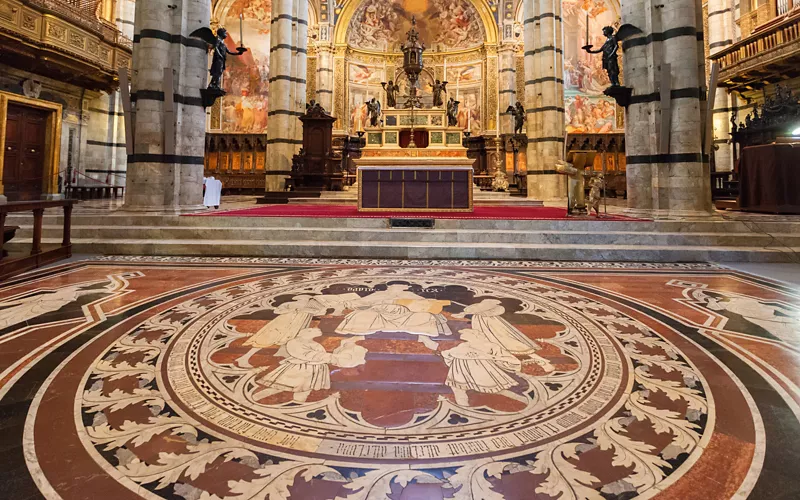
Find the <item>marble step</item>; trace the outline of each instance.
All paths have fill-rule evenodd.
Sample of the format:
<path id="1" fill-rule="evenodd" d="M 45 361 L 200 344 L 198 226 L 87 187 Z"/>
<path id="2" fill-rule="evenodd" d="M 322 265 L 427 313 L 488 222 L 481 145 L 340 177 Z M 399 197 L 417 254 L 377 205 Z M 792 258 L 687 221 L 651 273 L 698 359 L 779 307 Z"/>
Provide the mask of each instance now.
<path id="1" fill-rule="evenodd" d="M 313 241 L 304 240 L 264 241 L 221 239 L 199 239 L 195 240 L 171 239 L 158 240 L 73 238 L 73 252 L 78 254 L 190 256 L 298 257 L 361 258 L 452 259 L 492 259 L 594 261 L 681 262 L 797 262 L 800 246 L 788 248 L 768 248 L 757 246 L 729 246 L 705 247 L 674 245 L 538 244 L 509 244 L 464 242 L 334 241 L 329 240 Z M 8 244 L 10 251 L 22 251 L 30 244 L 16 238 Z M 60 237 L 54 238 L 47 237 L 42 240 L 46 247 L 60 244 Z"/>
<path id="2" fill-rule="evenodd" d="M 667 233 L 711 232 L 716 233 L 800 233 L 800 218 L 795 222 L 788 221 L 758 222 L 717 219 L 697 221 L 664 220 L 652 221 L 612 221 L 575 219 L 571 220 L 491 220 L 469 219 L 436 219 L 435 229 L 549 231 L 583 231 L 600 232 L 629 231 Z M 189 217 L 148 214 L 76 214 L 73 218 L 73 227 L 102 225 L 109 227 L 139 226 L 148 227 L 186 227 L 209 228 L 241 227 L 256 228 L 371 228 L 378 229 L 388 227 L 388 218 L 345 218 L 281 217 L 225 217 L 205 216 Z M 23 226 L 32 224 L 32 215 L 8 215 L 7 224 Z M 44 225 L 61 227 L 61 215 L 45 214 Z"/>
<path id="3" fill-rule="evenodd" d="M 72 229 L 72 239 L 202 240 L 207 238 L 272 242 L 277 241 L 326 241 L 401 242 L 446 242 L 514 244 L 595 244 L 715 246 L 752 246 L 773 247 L 800 246 L 800 233 L 775 233 L 767 235 L 759 233 L 705 232 L 678 232 L 604 231 L 533 231 L 511 230 L 409 229 L 363 228 L 281 228 L 223 227 L 218 228 L 123 226 L 75 225 Z M 55 239 L 61 235 L 62 227 L 47 224 L 43 229 L 43 236 Z M 22 224 L 16 238 L 30 239 L 32 235 L 32 226 Z"/>

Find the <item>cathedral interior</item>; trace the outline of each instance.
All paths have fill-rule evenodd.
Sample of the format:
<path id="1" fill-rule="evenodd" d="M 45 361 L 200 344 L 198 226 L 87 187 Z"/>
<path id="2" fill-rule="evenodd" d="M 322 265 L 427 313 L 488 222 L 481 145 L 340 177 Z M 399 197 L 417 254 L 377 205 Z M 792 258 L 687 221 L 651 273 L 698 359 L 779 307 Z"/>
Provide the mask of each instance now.
<path id="1" fill-rule="evenodd" d="M 345 500 L 800 499 L 800 176 L 790 173 L 800 167 L 800 0 L 0 0 L 0 424 L 0 499 Z"/>

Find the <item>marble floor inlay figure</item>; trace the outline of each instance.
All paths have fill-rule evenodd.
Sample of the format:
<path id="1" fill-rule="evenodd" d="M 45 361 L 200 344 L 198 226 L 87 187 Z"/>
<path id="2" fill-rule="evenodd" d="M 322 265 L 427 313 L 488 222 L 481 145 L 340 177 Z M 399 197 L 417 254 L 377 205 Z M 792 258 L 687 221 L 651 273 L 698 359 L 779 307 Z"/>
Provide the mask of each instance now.
<path id="1" fill-rule="evenodd" d="M 0 469 L 0 497 L 81 499 L 358 500 L 517 500 L 569 498 L 794 498 L 800 482 L 794 471 L 800 442 L 798 346 L 793 337 L 800 303 L 800 287 L 705 264 L 385 261 L 282 259 L 97 257 L 47 268 L 0 285 L 0 315 L 8 324 L 0 333 L 0 396 L 4 469 Z"/>

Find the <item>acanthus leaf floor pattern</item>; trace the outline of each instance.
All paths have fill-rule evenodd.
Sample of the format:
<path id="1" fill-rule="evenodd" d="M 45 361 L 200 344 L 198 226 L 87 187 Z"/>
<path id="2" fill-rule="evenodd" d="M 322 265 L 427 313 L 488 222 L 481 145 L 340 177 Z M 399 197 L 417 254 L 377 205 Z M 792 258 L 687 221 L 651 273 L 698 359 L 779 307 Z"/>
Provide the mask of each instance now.
<path id="1" fill-rule="evenodd" d="M 796 287 L 709 265 L 590 264 L 517 262 L 105 257 L 54 267 L 0 284 L 0 498 L 92 499 L 97 498 L 391 500 L 465 499 L 798 498 L 800 451 L 800 290 Z"/>

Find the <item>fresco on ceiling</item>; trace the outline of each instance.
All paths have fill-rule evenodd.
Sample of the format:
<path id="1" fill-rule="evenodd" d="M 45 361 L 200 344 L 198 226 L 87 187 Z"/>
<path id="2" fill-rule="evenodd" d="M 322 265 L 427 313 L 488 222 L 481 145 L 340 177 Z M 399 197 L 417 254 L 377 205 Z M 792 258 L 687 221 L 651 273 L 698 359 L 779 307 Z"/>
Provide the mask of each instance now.
<path id="1" fill-rule="evenodd" d="M 603 91 L 611 84 L 603 67 L 601 55 L 589 55 L 581 48 L 590 43 L 596 50 L 606 41 L 601 29 L 606 26 L 612 26 L 616 28 L 619 24 L 619 19 L 612 0 L 562 0 L 562 17 L 564 21 L 564 80 L 566 119 L 566 131 L 572 133 L 607 133 L 619 131 L 616 115 L 616 105 L 614 101 L 604 96 Z M 587 41 L 587 18 L 589 36 Z"/>
<path id="2" fill-rule="evenodd" d="M 363 49 L 387 51 L 399 51 L 399 44 L 405 41 L 407 32 L 411 25 L 411 17 L 415 16 L 422 39 L 430 51 L 441 51 L 463 49 L 480 46 L 485 39 L 482 21 L 473 4 L 468 0 L 364 0 L 354 14 L 348 29 L 348 43 L 352 46 Z"/>
<path id="3" fill-rule="evenodd" d="M 231 6 L 222 25 L 228 29 L 229 35 L 227 42 L 228 48 L 233 51 L 240 45 L 239 17 L 242 13 L 244 17 L 243 29 L 244 45 L 250 50 L 241 57 L 229 56 L 222 86 L 228 94 L 222 98 L 221 131 L 225 133 L 251 133 L 262 134 L 267 132 L 267 119 L 269 107 L 268 89 L 271 0 L 236 0 Z"/>

